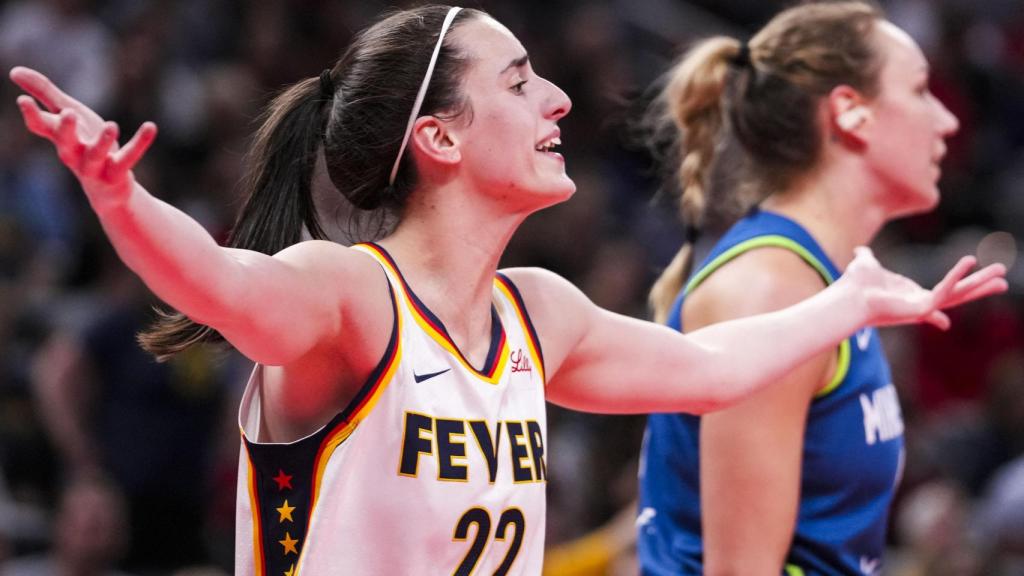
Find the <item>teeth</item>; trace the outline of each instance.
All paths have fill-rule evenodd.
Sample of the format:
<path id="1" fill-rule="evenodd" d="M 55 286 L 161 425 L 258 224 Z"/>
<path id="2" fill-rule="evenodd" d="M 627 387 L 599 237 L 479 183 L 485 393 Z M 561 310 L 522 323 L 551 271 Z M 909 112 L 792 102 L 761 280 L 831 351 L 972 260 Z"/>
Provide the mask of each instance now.
<path id="1" fill-rule="evenodd" d="M 549 151 L 556 146 L 561 145 L 561 139 L 556 137 L 551 140 L 541 144 L 536 147 L 536 151 Z"/>

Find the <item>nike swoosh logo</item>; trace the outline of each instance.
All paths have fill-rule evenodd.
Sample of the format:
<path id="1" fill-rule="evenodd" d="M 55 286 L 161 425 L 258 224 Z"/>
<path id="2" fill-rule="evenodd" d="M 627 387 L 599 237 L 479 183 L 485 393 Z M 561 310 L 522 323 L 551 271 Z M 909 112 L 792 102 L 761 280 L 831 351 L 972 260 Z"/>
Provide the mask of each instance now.
<path id="1" fill-rule="evenodd" d="M 870 341 L 871 335 L 871 329 L 867 328 L 861 331 L 857 332 L 856 337 L 858 348 L 862 351 L 866 350 Z"/>
<path id="2" fill-rule="evenodd" d="M 416 374 L 414 371 L 414 379 L 416 383 L 420 383 L 427 380 L 440 375 L 451 370 L 448 368 L 443 370 L 436 372 L 425 374 Z"/>

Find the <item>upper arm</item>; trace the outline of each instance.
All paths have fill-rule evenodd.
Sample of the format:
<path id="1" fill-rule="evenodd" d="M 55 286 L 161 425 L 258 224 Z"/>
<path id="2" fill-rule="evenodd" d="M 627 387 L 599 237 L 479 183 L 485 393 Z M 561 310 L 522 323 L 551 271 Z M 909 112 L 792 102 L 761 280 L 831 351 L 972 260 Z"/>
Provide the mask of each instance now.
<path id="1" fill-rule="evenodd" d="M 700 438 L 701 501 L 706 573 L 710 574 L 780 574 L 792 536 L 798 507 L 802 451 L 807 411 L 816 391 L 824 385 L 831 372 L 834 353 L 824 353 L 799 366 L 779 382 L 760 391 L 735 406 L 702 416 Z M 803 300 L 824 288 L 824 281 L 796 255 L 783 250 L 765 248 L 742 255 L 719 270 L 688 297 L 683 310 L 684 325 L 691 330 L 726 320 L 777 310 Z"/>
<path id="2" fill-rule="evenodd" d="M 537 331 L 543 348 L 548 378 L 546 396 L 549 401 L 576 410 L 606 413 L 642 413 L 658 411 L 701 411 L 713 403 L 715 377 L 706 366 L 721 366 L 722 362 L 703 363 L 713 355 L 719 357 L 720 351 L 710 349 L 664 326 L 604 310 L 594 304 L 575 286 L 555 274 L 539 269 L 508 270 L 508 275 L 518 285 Z M 666 378 L 673 384 L 666 387 Z"/>
<path id="3" fill-rule="evenodd" d="M 319 348 L 342 350 L 341 338 L 350 343 L 364 343 L 368 338 L 354 337 L 372 326 L 389 326 L 391 311 L 386 278 L 378 265 L 371 257 L 352 249 L 326 241 L 307 241 L 292 246 L 272 256 L 246 250 L 228 249 L 235 264 L 224 283 L 232 285 L 217 310 L 221 311 L 210 318 L 193 318 L 217 330 L 237 349 L 252 360 L 269 365 L 286 365 Z"/>

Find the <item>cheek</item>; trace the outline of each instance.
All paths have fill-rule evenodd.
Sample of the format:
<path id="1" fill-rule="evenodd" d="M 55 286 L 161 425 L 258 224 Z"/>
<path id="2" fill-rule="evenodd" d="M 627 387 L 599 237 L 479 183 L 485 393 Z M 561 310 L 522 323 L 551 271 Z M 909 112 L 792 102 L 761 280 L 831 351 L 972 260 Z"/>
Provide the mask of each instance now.
<path id="1" fill-rule="evenodd" d="M 916 109 L 911 108 L 902 110 L 894 110 L 877 118 L 879 127 L 876 137 L 871 145 L 872 164 L 885 167 L 893 171 L 902 172 L 910 172 L 930 165 L 933 154 L 934 144 L 931 127 L 926 116 Z"/>

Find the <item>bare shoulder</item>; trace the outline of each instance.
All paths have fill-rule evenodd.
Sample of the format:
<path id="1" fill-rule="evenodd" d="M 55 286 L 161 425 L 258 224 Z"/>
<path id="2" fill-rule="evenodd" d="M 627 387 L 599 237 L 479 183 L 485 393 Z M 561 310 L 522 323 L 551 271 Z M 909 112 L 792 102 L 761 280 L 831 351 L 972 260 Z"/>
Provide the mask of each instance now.
<path id="1" fill-rule="evenodd" d="M 309 274 L 325 289 L 339 289 L 356 297 L 375 294 L 386 297 L 387 291 L 387 281 L 380 265 L 373 257 L 363 251 L 325 240 L 307 240 L 288 247 L 274 255 L 275 259 L 287 265 L 292 266 Z M 366 290 L 355 291 L 358 287 Z"/>
<path id="2" fill-rule="evenodd" d="M 540 339 L 549 373 L 554 374 L 564 359 L 586 334 L 589 326 L 600 309 L 577 287 L 561 276 L 545 269 L 524 267 L 505 269 L 501 271 L 514 283 L 519 291 Z"/>
<path id="3" fill-rule="evenodd" d="M 303 300 L 319 303 L 304 309 L 313 311 L 318 318 L 305 318 L 304 322 L 328 322 L 329 326 L 323 333 L 334 335 L 318 343 L 324 348 L 357 357 L 347 359 L 357 365 L 375 358 L 390 334 L 393 312 L 387 278 L 380 264 L 371 256 L 363 251 L 329 241 L 307 240 L 290 246 L 272 256 L 275 265 L 290 268 L 288 276 L 296 279 L 289 289 L 294 293 L 280 294 L 283 299 L 291 298 L 300 292 Z M 298 310 L 288 307 L 265 307 L 286 318 L 295 318 Z M 359 342 L 367 344 L 365 351 L 353 344 L 352 334 L 360 334 Z M 339 339 L 347 344 L 340 347 Z"/>
<path id="4" fill-rule="evenodd" d="M 309 267 L 315 267 L 324 271 L 337 271 L 350 270 L 354 272 L 381 268 L 373 258 L 360 250 L 325 240 L 306 240 L 285 248 L 273 256 L 278 259 L 298 266 Z"/>
<path id="5" fill-rule="evenodd" d="M 531 316 L 547 316 L 549 312 L 561 311 L 562 313 L 593 305 L 582 291 L 560 275 L 545 269 L 534 267 L 522 267 L 501 270 L 515 285 L 520 292 Z"/>
<path id="6" fill-rule="evenodd" d="M 712 274 L 686 298 L 686 326 L 691 327 L 785 308 L 809 297 L 825 288 L 826 282 L 815 269 L 796 253 L 782 248 L 764 247 L 744 253 L 726 264 Z"/>

